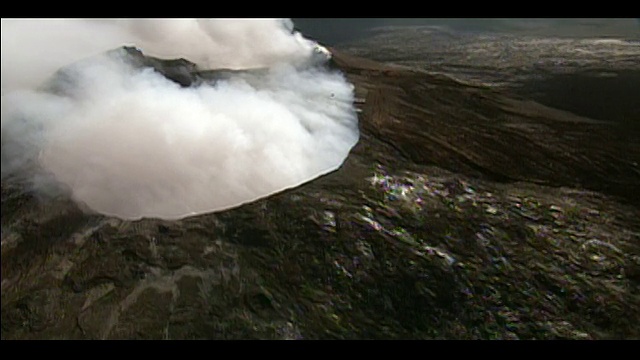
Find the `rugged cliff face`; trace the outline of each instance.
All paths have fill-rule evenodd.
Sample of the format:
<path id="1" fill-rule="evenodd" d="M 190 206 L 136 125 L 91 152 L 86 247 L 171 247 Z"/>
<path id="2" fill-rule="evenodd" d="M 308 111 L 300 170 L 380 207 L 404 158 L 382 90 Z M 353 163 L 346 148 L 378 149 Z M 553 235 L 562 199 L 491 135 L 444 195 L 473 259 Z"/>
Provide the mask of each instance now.
<path id="1" fill-rule="evenodd" d="M 335 52 L 333 62 L 355 85 L 359 102 L 361 139 L 340 169 L 299 187 L 231 210 L 174 221 L 148 219 L 132 222 L 86 214 L 64 197 L 42 200 L 11 183 L 2 183 L 2 339 L 60 338 L 87 339 L 140 338 L 266 339 L 435 338 L 460 339 L 637 338 L 640 315 L 640 221 L 638 215 L 640 183 L 638 133 L 508 96 L 489 88 L 462 84 L 449 78 L 407 68 L 393 67 Z M 196 79 L 225 75 L 200 74 L 187 63 L 148 59 L 134 51 L 133 56 L 186 86 Z"/>

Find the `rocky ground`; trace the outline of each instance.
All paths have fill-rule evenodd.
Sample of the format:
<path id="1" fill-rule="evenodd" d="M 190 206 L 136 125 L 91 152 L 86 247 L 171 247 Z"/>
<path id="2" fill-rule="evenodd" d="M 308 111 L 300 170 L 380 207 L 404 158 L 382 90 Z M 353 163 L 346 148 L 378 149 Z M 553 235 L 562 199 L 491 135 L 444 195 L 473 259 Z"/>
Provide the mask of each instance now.
<path id="1" fill-rule="evenodd" d="M 12 183 L 2 183 L 2 339 L 506 339 L 636 339 L 640 337 L 640 184 L 639 131 L 583 117 L 510 96 L 499 89 L 457 81 L 447 76 L 427 73 L 419 69 L 394 67 L 335 51 L 333 64 L 355 84 L 357 97 L 362 99 L 360 118 L 361 139 L 340 169 L 299 187 L 228 211 L 173 221 L 146 219 L 134 222 L 86 214 L 64 196 L 44 200 Z"/>

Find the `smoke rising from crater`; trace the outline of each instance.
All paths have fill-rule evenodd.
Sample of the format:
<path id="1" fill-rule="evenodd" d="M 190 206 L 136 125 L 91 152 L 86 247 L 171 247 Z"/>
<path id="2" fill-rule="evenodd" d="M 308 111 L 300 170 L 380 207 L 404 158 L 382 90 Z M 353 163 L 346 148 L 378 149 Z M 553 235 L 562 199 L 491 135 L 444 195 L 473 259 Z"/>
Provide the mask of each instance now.
<path id="1" fill-rule="evenodd" d="M 44 171 L 71 189 L 73 198 L 96 212 L 128 219 L 155 217 L 171 219 L 232 207 L 301 183 L 339 167 L 358 138 L 357 119 L 353 105 L 353 88 L 342 75 L 318 65 L 317 45 L 294 32 L 288 20 L 219 20 L 166 20 L 2 20 L 2 178 L 28 174 L 33 183 Z M 265 68 L 262 72 L 239 72 L 223 80 L 184 88 L 150 68 L 135 69 L 122 54 L 98 55 L 123 45 L 136 46 L 148 55 L 164 58 L 184 58 L 196 63 L 199 69 L 230 68 L 234 69 Z M 55 71 L 65 66 L 64 77 L 59 75 L 53 91 L 41 86 Z"/>

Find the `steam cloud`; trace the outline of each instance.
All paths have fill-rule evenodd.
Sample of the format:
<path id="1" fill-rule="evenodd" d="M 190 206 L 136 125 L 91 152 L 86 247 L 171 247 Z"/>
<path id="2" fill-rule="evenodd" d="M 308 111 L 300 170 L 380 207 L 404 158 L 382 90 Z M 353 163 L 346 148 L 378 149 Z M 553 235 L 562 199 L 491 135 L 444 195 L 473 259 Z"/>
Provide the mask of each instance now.
<path id="1" fill-rule="evenodd" d="M 69 188 L 74 199 L 97 212 L 128 219 L 151 217 L 173 219 L 232 207 L 302 183 L 339 167 L 358 138 L 357 119 L 353 103 L 353 88 L 341 74 L 329 70 L 317 61 L 326 61 L 321 47 L 292 31 L 292 23 L 287 20 L 2 20 L 2 178 L 25 176 L 38 188 L 43 188 L 42 174 L 49 174 Z M 100 54 L 123 45 L 136 46 L 149 55 L 164 58 L 186 58 L 202 69 L 228 68 L 237 69 L 264 68 L 260 71 L 237 73 L 225 80 L 184 88 L 150 68 L 136 69 L 122 56 Z M 41 85 L 63 66 L 68 82 L 57 80 L 54 91 Z"/>

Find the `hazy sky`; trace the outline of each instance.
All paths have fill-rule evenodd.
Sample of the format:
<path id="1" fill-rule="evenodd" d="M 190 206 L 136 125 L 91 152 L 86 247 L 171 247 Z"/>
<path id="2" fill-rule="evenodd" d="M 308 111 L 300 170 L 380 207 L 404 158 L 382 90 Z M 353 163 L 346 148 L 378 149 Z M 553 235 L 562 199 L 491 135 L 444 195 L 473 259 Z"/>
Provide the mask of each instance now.
<path id="1" fill-rule="evenodd" d="M 388 18 L 312 18 L 293 18 L 294 24 L 304 34 L 328 45 L 334 45 L 344 41 L 354 40 L 361 36 L 365 36 L 368 30 L 381 26 L 424 25 L 444 26 L 454 30 L 480 32 L 504 32 L 517 34 L 582 37 L 612 37 L 635 38 L 640 39 L 640 20 L 635 18 L 609 19 L 518 19 L 511 18 L 495 19 L 445 19 L 411 18 L 398 19 Z"/>

